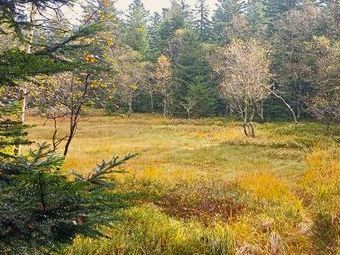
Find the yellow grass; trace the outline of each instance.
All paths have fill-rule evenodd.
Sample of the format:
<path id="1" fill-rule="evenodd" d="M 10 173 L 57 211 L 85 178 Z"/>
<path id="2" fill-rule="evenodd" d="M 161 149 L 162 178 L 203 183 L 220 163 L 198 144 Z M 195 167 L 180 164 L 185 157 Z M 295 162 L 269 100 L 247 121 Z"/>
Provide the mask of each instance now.
<path id="1" fill-rule="evenodd" d="M 245 138 L 240 124 L 219 119 L 191 120 L 169 119 L 148 115 L 136 115 L 131 118 L 98 115 L 85 117 L 80 124 L 78 132 L 72 144 L 64 166 L 64 170 L 74 169 L 84 174 L 103 159 L 109 159 L 114 155 L 124 155 L 130 152 L 139 153 L 138 157 L 129 161 L 122 169 L 128 170 L 127 174 L 116 176 L 117 185 L 115 191 L 118 195 L 133 192 L 139 195 L 129 202 L 132 207 L 119 212 L 124 219 L 110 227 L 101 228 L 110 238 L 95 239 L 79 237 L 62 253 L 69 254 L 179 254 L 234 254 L 238 251 L 250 249 L 256 254 L 269 254 L 273 248 L 277 248 L 281 254 L 336 254 L 339 248 L 339 199 L 340 161 L 339 148 L 320 132 L 321 126 L 307 123 L 295 125 L 281 123 L 257 125 L 257 137 L 253 139 Z M 49 141 L 52 131 L 50 122 L 43 126 L 43 119 L 31 116 L 28 121 L 36 126 L 30 130 L 30 138 L 38 142 Z M 67 121 L 61 124 L 62 133 L 67 131 Z"/>
<path id="2" fill-rule="evenodd" d="M 114 155 L 122 155 L 131 152 L 140 154 L 138 158 L 132 161 L 126 166 L 130 169 L 141 171 L 154 168 L 166 171 L 191 171 L 208 173 L 239 174 L 243 172 L 249 172 L 263 170 L 270 171 L 284 175 L 300 171 L 304 168 L 305 164 L 303 160 L 304 154 L 303 149 L 299 148 L 292 149 L 286 148 L 285 143 L 293 142 L 294 137 L 288 136 L 273 137 L 273 135 L 265 130 L 259 130 L 257 139 L 249 139 L 244 137 L 241 126 L 236 123 L 223 123 L 219 120 L 206 122 L 205 120 L 199 121 L 172 120 L 146 115 L 138 115 L 132 118 L 103 116 L 84 118 L 79 125 L 79 130 L 71 146 L 64 169 L 76 169 L 84 173 L 103 159 L 108 159 Z M 31 117 L 28 122 L 37 126 L 30 131 L 30 138 L 37 142 L 50 141 L 52 133 L 52 123 L 47 122 L 43 127 L 43 119 L 36 117 Z M 66 120 L 61 125 L 61 135 L 66 132 L 68 126 Z"/>

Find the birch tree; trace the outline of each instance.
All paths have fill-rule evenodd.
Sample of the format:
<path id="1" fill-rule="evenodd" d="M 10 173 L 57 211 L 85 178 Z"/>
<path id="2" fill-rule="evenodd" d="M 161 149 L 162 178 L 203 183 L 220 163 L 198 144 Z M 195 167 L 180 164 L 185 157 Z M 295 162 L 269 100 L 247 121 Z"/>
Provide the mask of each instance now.
<path id="1" fill-rule="evenodd" d="M 254 117 L 257 104 L 267 98 L 270 94 L 271 85 L 270 84 L 270 64 L 269 55 L 270 51 L 265 47 L 255 40 L 244 41 L 240 40 L 233 40 L 229 45 L 219 49 L 213 54 L 210 60 L 212 66 L 214 70 L 218 75 L 220 80 L 219 89 L 220 95 L 226 99 L 235 112 L 237 112 L 244 123 L 244 131 L 247 136 L 255 137 L 255 131 L 252 122 Z"/>
<path id="2" fill-rule="evenodd" d="M 164 55 L 162 55 L 158 58 L 157 62 L 156 69 L 154 74 L 156 91 L 162 96 L 163 100 L 163 113 L 164 117 L 168 115 L 169 113 L 169 104 L 171 96 L 171 88 L 172 70 L 171 63 L 169 59 Z"/>

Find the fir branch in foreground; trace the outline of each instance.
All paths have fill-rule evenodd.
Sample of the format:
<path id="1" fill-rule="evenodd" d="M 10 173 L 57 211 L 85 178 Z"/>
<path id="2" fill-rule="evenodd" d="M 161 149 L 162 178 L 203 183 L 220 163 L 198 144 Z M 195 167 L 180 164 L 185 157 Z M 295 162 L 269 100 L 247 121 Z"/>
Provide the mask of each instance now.
<path id="1" fill-rule="evenodd" d="M 126 171 L 117 170 L 115 169 L 116 167 L 124 164 L 129 160 L 137 156 L 139 154 L 128 154 L 123 158 L 121 159 L 117 156 L 113 157 L 112 160 L 108 161 L 104 161 L 104 160 L 99 164 L 91 171 L 90 172 L 87 177 L 83 177 L 83 176 L 76 173 L 72 173 L 75 175 L 78 180 L 85 181 L 94 184 L 103 184 L 104 182 L 105 177 L 109 174 L 118 173 L 123 173 Z"/>

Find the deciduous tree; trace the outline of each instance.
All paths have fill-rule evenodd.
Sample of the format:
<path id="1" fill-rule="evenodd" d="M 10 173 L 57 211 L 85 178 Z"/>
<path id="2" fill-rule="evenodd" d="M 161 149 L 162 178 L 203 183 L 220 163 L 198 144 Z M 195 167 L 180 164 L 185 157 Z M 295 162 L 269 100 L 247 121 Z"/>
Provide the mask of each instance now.
<path id="1" fill-rule="evenodd" d="M 319 119 L 326 123 L 328 132 L 332 135 L 332 125 L 338 126 L 340 123 L 340 86 L 339 82 L 340 78 L 340 41 L 336 40 L 331 40 L 326 37 L 315 37 L 308 47 L 308 49 L 311 55 L 311 60 L 313 64 L 314 77 L 313 78 L 316 85 L 316 90 L 314 94 L 312 94 L 305 98 L 306 103 L 313 114 Z M 339 129 L 334 131 L 339 132 Z"/>
<path id="2" fill-rule="evenodd" d="M 158 58 L 157 62 L 156 67 L 154 74 L 155 84 L 155 88 L 156 92 L 160 94 L 162 96 L 163 100 L 163 113 L 164 117 L 168 115 L 170 112 L 170 105 L 172 89 L 172 67 L 169 58 L 164 55 L 162 55 Z"/>
<path id="3" fill-rule="evenodd" d="M 211 61 L 214 70 L 218 75 L 220 79 L 220 83 L 219 90 L 221 94 L 229 103 L 232 108 L 237 112 L 244 122 L 244 130 L 246 135 L 254 137 L 255 133 L 252 123 L 255 113 L 255 108 L 257 103 L 262 101 L 269 96 L 271 87 L 270 82 L 270 66 L 269 49 L 255 40 L 246 41 L 238 40 L 233 40 L 229 45 L 217 50 L 215 54 L 213 54 Z"/>

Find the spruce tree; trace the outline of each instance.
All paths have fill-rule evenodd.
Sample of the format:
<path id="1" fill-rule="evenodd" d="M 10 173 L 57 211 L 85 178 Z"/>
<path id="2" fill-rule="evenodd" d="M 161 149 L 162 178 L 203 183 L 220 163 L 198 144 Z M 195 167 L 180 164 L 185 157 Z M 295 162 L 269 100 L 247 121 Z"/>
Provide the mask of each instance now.
<path id="1" fill-rule="evenodd" d="M 185 108 L 182 103 L 187 104 L 189 100 L 197 99 L 199 94 L 209 97 L 215 97 L 214 93 L 200 93 L 203 91 L 209 91 L 214 89 L 214 85 L 212 81 L 212 71 L 209 65 L 205 59 L 205 52 L 197 34 L 192 31 L 187 31 L 183 36 L 183 45 L 180 50 L 174 64 L 174 72 L 173 77 L 175 90 L 173 96 L 175 101 L 174 108 L 174 113 L 182 115 L 185 114 Z M 214 112 L 214 106 L 211 107 L 211 104 L 201 104 L 200 102 L 194 109 L 198 110 L 198 106 L 203 107 L 200 110 L 192 113 L 197 116 L 206 116 Z M 214 101 L 213 99 L 209 99 L 209 101 Z"/>
<path id="2" fill-rule="evenodd" d="M 251 28 L 253 37 L 257 37 L 259 39 L 264 39 L 267 33 L 268 26 L 269 20 L 267 16 L 267 7 L 264 0 L 252 0 L 247 3 L 246 7 L 247 11 L 247 19 Z"/>
<path id="3" fill-rule="evenodd" d="M 196 11 L 196 21 L 195 19 L 196 27 L 200 36 L 200 40 L 205 42 L 209 40 L 211 35 L 211 22 L 209 19 L 209 8 L 208 8 L 206 0 L 197 0 L 196 8 L 195 13 Z"/>
<path id="4" fill-rule="evenodd" d="M 15 155 L 18 147 L 22 145 L 27 145 L 31 143 L 23 137 L 28 133 L 25 131 L 26 126 L 18 120 L 18 115 L 20 111 L 20 105 L 16 102 L 7 102 L 2 100 L 0 103 L 0 157 L 8 157 L 10 158 Z"/>
<path id="5" fill-rule="evenodd" d="M 244 6 L 244 2 L 239 0 L 218 0 L 217 7 L 217 8 L 214 13 L 212 19 L 212 27 L 213 39 L 216 43 L 220 44 L 224 44 L 226 40 L 224 35 L 225 33 L 226 25 L 230 22 L 231 22 L 233 18 L 243 12 Z"/>
<path id="6" fill-rule="evenodd" d="M 186 17 L 184 12 L 180 5 L 175 1 L 171 1 L 172 4 L 170 9 L 165 9 L 163 15 L 163 19 L 160 25 L 160 29 L 159 31 L 162 42 L 162 47 L 165 48 L 167 44 L 171 39 L 174 35 L 177 30 L 186 27 Z"/>
<path id="7" fill-rule="evenodd" d="M 268 23 L 269 21 L 269 32 L 274 34 L 276 23 L 281 17 L 282 19 L 282 14 L 288 11 L 293 9 L 298 5 L 299 1 L 297 0 L 266 0 L 265 4 L 266 4 Z"/>
<path id="8" fill-rule="evenodd" d="M 158 57 L 161 53 L 163 49 L 162 48 L 162 42 L 160 32 L 160 25 L 162 21 L 162 20 L 161 16 L 157 13 L 155 13 L 152 18 L 152 21 L 150 27 L 149 25 L 150 44 L 149 42 L 150 47 L 149 60 L 153 61 L 151 62 L 156 62 Z"/>
<path id="9" fill-rule="evenodd" d="M 187 28 L 193 29 L 195 26 L 195 15 L 194 11 L 191 7 L 187 2 L 187 0 L 181 0 L 178 4 L 180 7 L 182 14 L 184 15 L 186 27 Z M 175 3 L 178 3 L 174 0 L 173 3 L 177 4 Z"/>
<path id="10" fill-rule="evenodd" d="M 126 16 L 126 20 L 124 30 L 124 42 L 134 50 L 140 53 L 147 59 L 149 52 L 149 42 L 150 40 L 148 32 L 148 26 L 149 12 L 145 8 L 141 0 L 134 0 L 129 6 L 128 12 Z"/>

